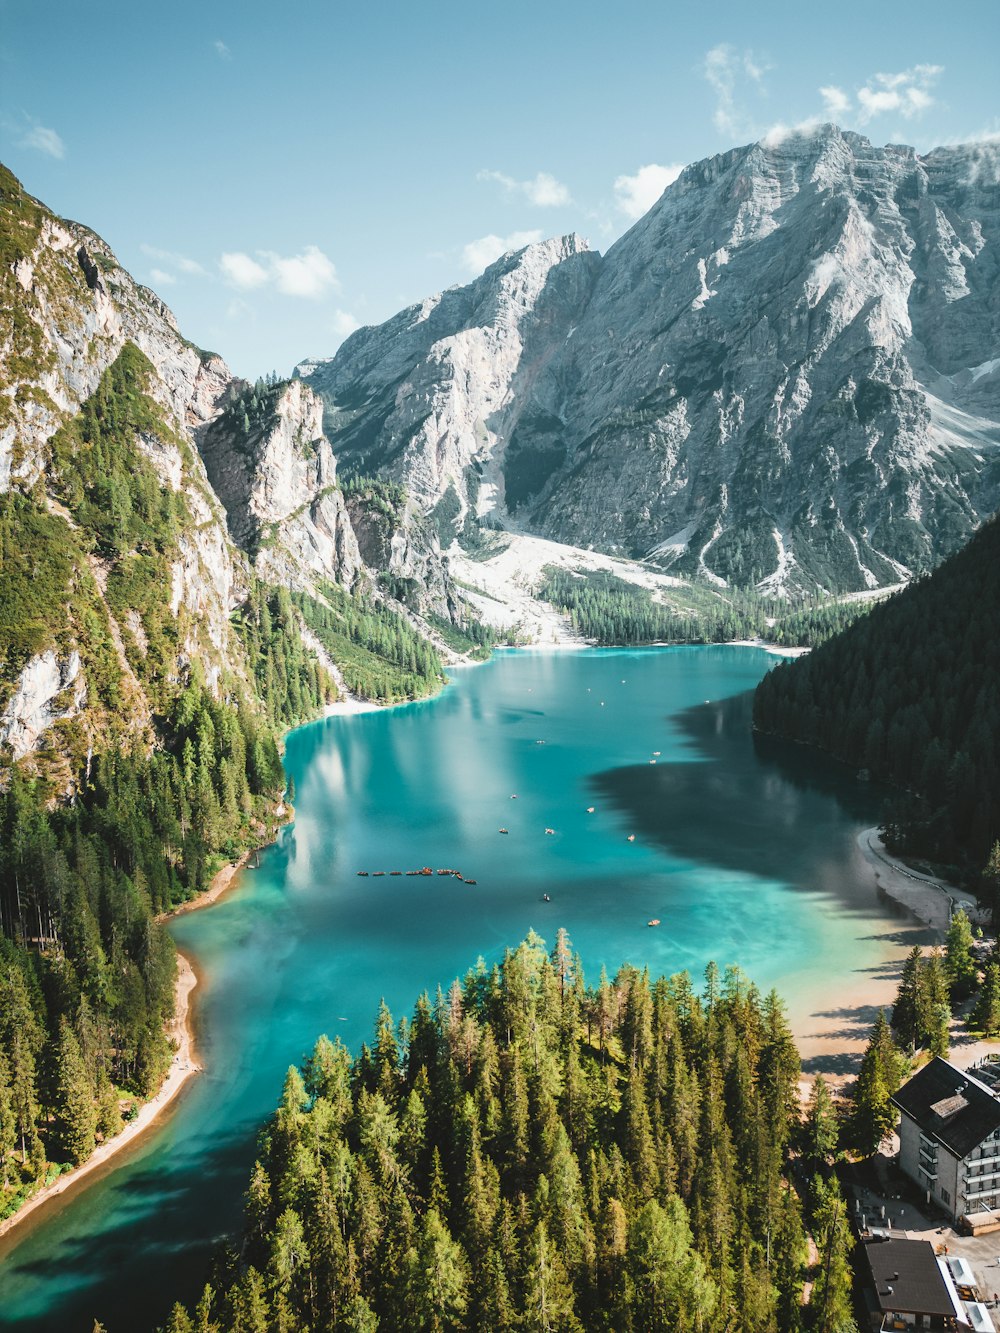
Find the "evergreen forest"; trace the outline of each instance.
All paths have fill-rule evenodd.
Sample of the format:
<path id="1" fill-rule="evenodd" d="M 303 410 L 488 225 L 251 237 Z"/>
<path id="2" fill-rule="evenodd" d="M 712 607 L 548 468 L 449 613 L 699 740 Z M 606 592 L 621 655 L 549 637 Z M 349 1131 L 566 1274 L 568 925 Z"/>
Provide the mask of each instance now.
<path id="1" fill-rule="evenodd" d="M 29 493 L 7 492 L 0 501 L 0 705 L 10 695 L 27 660 L 47 650 L 80 653 L 81 708 L 53 724 L 42 748 L 15 765 L 6 754 L 0 802 L 0 1218 L 9 1214 L 64 1166 L 79 1163 L 158 1087 L 173 1055 L 163 1028 L 173 1011 L 176 954 L 157 917 L 204 888 L 217 865 L 270 838 L 286 783 L 276 740 L 283 729 L 313 715 L 336 691 L 302 641 L 299 615 L 288 593 L 252 582 L 247 600 L 233 618 L 234 653 L 248 676 L 221 676 L 221 688 L 209 689 L 207 651 L 177 672 L 187 638 L 198 630 L 185 609 L 171 611 L 169 564 L 191 523 L 183 495 L 164 486 L 136 441 L 141 436 L 177 443 L 158 405 L 145 393 L 151 366 L 137 349 L 127 345 L 79 413 L 54 436 L 44 484 Z"/>
<path id="2" fill-rule="evenodd" d="M 564 930 L 550 952 L 535 933 L 491 968 L 481 961 L 445 993 L 420 996 L 411 1018 L 397 1024 L 383 1003 L 371 1039 L 354 1059 L 341 1043 L 322 1036 L 301 1069 L 289 1069 L 278 1109 L 263 1133 L 246 1195 L 245 1232 L 239 1251 L 223 1254 L 194 1312 L 175 1306 L 167 1333 L 269 1333 L 273 1330 L 602 1330 L 643 1333 L 792 1333 L 805 1327 L 851 1329 L 847 1215 L 835 1181 L 826 1171 L 793 1189 L 788 1149 L 798 1126 L 799 1060 L 777 995 L 762 997 L 737 968 L 708 968 L 700 995 L 686 974 L 656 979 L 627 965 L 589 987 Z M 802 1303 L 808 1263 L 807 1224 L 826 1258 L 814 1276 L 808 1308 Z"/>
<path id="3" fill-rule="evenodd" d="M 1000 877 L 1000 689 L 1000 523 L 994 518 L 933 573 L 916 581 L 810 655 L 778 666 L 758 685 L 753 718 L 758 730 L 820 747 L 841 760 L 899 788 L 903 794 L 887 812 L 886 833 L 891 847 L 978 874 L 990 862 L 989 891 L 995 894 Z"/>
<path id="4" fill-rule="evenodd" d="M 602 646 L 662 643 L 715 643 L 756 637 L 782 646 L 815 647 L 868 611 L 869 603 L 814 599 L 792 607 L 786 602 L 765 598 L 747 589 L 710 590 L 697 583 L 662 594 L 671 601 L 656 600 L 651 591 L 604 572 L 566 570 L 549 565 L 538 595 L 568 614 L 576 632 Z"/>

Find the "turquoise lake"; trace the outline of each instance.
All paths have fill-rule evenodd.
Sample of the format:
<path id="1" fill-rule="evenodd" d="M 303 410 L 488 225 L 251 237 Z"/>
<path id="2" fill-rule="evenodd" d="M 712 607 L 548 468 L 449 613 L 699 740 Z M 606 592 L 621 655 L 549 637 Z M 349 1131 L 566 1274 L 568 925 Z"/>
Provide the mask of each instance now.
<path id="1" fill-rule="evenodd" d="M 397 1017 L 409 1013 L 420 991 L 446 985 L 482 956 L 490 963 L 533 928 L 550 943 L 565 925 L 592 981 L 626 961 L 664 973 L 737 963 L 765 990 L 775 985 L 784 996 L 809 1069 L 834 1067 L 821 1033 L 856 1033 L 871 1021 L 872 1008 L 856 998 L 873 980 L 893 976 L 903 951 L 922 934 L 877 894 L 854 845 L 858 832 L 879 819 L 879 793 L 811 753 L 751 736 L 751 690 L 776 660 L 762 650 L 732 647 L 500 652 L 484 667 L 456 672 L 453 684 L 431 702 L 310 724 L 289 736 L 286 763 L 296 785 L 296 822 L 217 906 L 175 920 L 171 931 L 204 977 L 195 997 L 199 1053 L 207 1071 L 192 1080 L 164 1124 L 69 1200 L 31 1219 L 0 1247 L 0 1328 L 90 1333 L 96 1316 L 114 1333 L 142 1333 L 164 1320 L 174 1299 L 196 1299 L 216 1245 L 237 1228 L 257 1131 L 277 1101 L 287 1066 L 302 1059 L 322 1030 L 356 1047 L 368 1036 L 382 995 Z M 426 867 L 459 869 L 475 886 L 451 878 L 356 874 Z"/>

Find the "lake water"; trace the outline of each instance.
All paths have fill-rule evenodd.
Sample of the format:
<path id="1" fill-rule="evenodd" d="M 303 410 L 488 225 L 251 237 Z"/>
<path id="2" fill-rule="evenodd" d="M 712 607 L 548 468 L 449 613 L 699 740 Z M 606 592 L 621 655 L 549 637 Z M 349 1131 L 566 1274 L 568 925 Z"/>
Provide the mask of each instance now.
<path id="1" fill-rule="evenodd" d="M 141 1333 L 164 1320 L 174 1299 L 195 1299 L 217 1243 L 237 1228 L 257 1130 L 277 1102 L 285 1070 L 304 1056 L 322 1030 L 355 1046 L 369 1035 L 380 996 L 401 1017 L 422 990 L 447 985 L 481 955 L 490 963 L 533 928 L 552 944 L 558 926 L 566 926 L 591 981 L 625 961 L 666 973 L 736 962 L 763 988 L 778 987 L 815 1069 L 827 1058 L 815 1032 L 869 1021 L 870 1011 L 849 1001 L 861 983 L 895 968 L 901 953 L 919 934 L 875 894 L 854 845 L 858 831 L 878 818 L 878 793 L 808 752 L 753 741 L 749 692 L 775 661 L 762 650 L 729 647 L 685 648 L 498 653 L 487 666 L 462 671 L 439 698 L 399 709 L 314 723 L 290 735 L 285 762 L 296 783 L 297 820 L 235 891 L 209 910 L 176 919 L 171 930 L 205 980 L 196 995 L 199 1049 L 208 1072 L 192 1080 L 167 1123 L 65 1204 L 30 1220 L 0 1249 L 0 1328 L 89 1333 L 96 1316 L 114 1333 Z M 357 870 L 403 870 L 456 867 L 474 886 L 449 877 L 358 877 Z"/>

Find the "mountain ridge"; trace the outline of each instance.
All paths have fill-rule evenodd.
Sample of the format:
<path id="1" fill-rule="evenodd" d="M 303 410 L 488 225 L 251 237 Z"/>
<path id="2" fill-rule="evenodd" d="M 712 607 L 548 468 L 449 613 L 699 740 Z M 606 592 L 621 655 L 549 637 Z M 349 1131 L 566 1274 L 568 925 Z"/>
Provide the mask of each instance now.
<path id="1" fill-rule="evenodd" d="M 409 486 L 427 514 L 436 511 L 445 535 L 461 536 L 470 515 L 576 545 L 655 560 L 678 572 L 777 591 L 852 591 L 897 583 L 955 549 L 1000 501 L 1000 376 L 990 360 L 1000 340 L 996 250 L 1000 239 L 997 155 L 989 146 L 938 149 L 922 157 L 906 145 L 875 148 L 863 136 L 829 127 L 745 146 L 688 166 L 651 209 L 601 257 L 577 244 L 562 254 L 549 241 L 503 257 L 470 284 L 433 297 L 382 325 L 353 333 L 334 357 L 298 367 L 324 398 L 330 440 L 347 470 L 377 470 Z M 523 302 L 515 322 L 473 322 L 512 273 L 542 270 L 538 299 Z M 413 318 L 426 308 L 431 320 L 421 344 L 412 339 Z M 455 348 L 472 340 L 480 361 L 456 359 Z"/>

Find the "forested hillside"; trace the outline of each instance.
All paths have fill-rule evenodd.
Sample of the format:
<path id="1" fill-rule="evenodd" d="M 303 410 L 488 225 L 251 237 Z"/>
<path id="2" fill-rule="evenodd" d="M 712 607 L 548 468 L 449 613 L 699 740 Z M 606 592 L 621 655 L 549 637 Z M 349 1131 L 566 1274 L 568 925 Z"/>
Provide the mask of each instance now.
<path id="1" fill-rule="evenodd" d="M 812 598 L 790 607 L 789 603 L 736 588 L 721 590 L 700 583 L 662 590 L 657 601 L 649 590 L 607 573 L 591 571 L 572 571 L 551 566 L 546 569 L 538 595 L 568 613 L 575 631 L 601 645 L 669 643 L 710 643 L 757 637 L 782 646 L 813 647 L 867 612 L 871 603 Z"/>
<path id="2" fill-rule="evenodd" d="M 758 686 L 753 717 L 757 729 L 816 746 L 908 792 L 889 815 L 889 834 L 896 846 L 973 871 L 982 870 L 1000 833 L 1000 521 L 993 519 L 934 573 L 914 583 L 806 658 L 776 667 Z"/>
<path id="3" fill-rule="evenodd" d="M 426 695 L 442 683 L 441 663 L 419 624 L 386 605 L 397 587 L 420 588 L 411 601 L 444 615 L 453 609 L 440 553 L 421 547 L 405 522 L 405 496 L 397 495 L 392 525 L 354 496 L 373 564 L 363 559 L 320 422 L 320 401 L 299 382 L 243 384 L 220 359 L 184 340 L 164 303 L 133 280 L 94 232 L 56 217 L 0 167 L 0 976 L 0 1218 L 10 1213 L 61 1164 L 81 1162 L 160 1081 L 171 1055 L 163 1028 L 173 1009 L 175 953 L 155 918 L 205 887 L 217 866 L 270 839 L 284 811 L 279 735 L 337 696 L 306 626 L 306 612 L 352 689 L 385 701 Z"/>
<path id="4" fill-rule="evenodd" d="M 762 998 L 738 970 L 709 968 L 701 997 L 686 974 L 653 980 L 629 965 L 589 989 L 564 931 L 550 954 L 534 933 L 490 970 L 481 963 L 433 1001 L 425 994 L 399 1027 L 383 1004 L 371 1043 L 353 1060 L 345 1047 L 322 1036 L 301 1071 L 290 1068 L 278 1110 L 264 1134 L 247 1193 L 246 1230 L 240 1253 L 222 1261 L 193 1318 L 177 1306 L 169 1333 L 217 1330 L 552 1330 L 789 1333 L 801 1328 L 807 1242 L 799 1202 L 787 1179 L 789 1137 L 797 1120 L 798 1057 L 776 994 Z M 833 1183 L 817 1181 L 810 1196 L 811 1225 L 828 1259 L 812 1289 L 812 1306 L 838 1328 L 849 1311 L 846 1220 Z"/>
<path id="5" fill-rule="evenodd" d="M 163 1026 L 173 1011 L 174 950 L 154 916 L 204 887 L 216 864 L 269 837 L 285 785 L 277 744 L 278 730 L 312 715 L 336 690 L 303 644 L 289 593 L 251 582 L 249 596 L 233 622 L 230 660 L 242 664 L 242 676 L 227 668 L 188 608 L 175 606 L 171 563 L 194 527 L 186 495 L 164 484 L 140 443 L 184 446 L 148 390 L 153 367 L 129 344 L 76 415 L 53 437 L 44 479 L 28 493 L 9 491 L 0 498 L 0 705 L 14 721 L 29 704 L 31 666 L 46 654 L 79 663 L 78 672 L 52 706 L 51 724 L 35 750 L 0 755 L 0 1217 L 10 1213 L 60 1163 L 80 1163 L 100 1139 L 117 1132 L 131 1103 L 155 1091 L 171 1057 Z"/>

